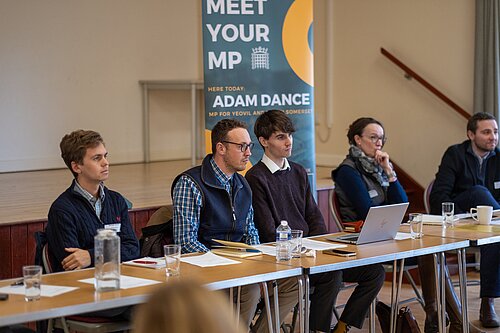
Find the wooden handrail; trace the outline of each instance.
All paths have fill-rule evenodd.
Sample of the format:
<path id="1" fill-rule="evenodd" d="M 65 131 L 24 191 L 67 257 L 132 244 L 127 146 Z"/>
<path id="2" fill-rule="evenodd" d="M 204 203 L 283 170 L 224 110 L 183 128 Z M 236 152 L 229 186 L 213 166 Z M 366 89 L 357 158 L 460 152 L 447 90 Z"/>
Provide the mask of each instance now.
<path id="1" fill-rule="evenodd" d="M 382 54 L 399 67 L 403 70 L 408 77 L 416 79 L 418 82 L 439 98 L 453 109 L 467 120 L 471 117 L 470 113 L 469 113 L 459 106 L 444 94 L 432 85 L 411 69 L 389 52 L 382 47 L 380 50 Z"/>

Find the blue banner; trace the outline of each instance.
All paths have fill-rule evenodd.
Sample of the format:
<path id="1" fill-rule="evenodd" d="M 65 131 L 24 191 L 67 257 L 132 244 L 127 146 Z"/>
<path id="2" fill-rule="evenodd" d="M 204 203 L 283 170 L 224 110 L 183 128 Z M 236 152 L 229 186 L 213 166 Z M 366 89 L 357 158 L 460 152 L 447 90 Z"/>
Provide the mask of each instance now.
<path id="1" fill-rule="evenodd" d="M 294 136 L 292 160 L 304 166 L 310 175 L 311 185 L 315 187 L 315 171 L 313 61 L 313 0 L 202 0 L 203 17 L 202 22 L 203 36 L 205 113 L 207 152 L 211 151 L 210 144 L 210 130 L 222 118 L 235 118 L 247 123 L 255 147 L 252 152 L 251 165 L 256 164 L 261 159 L 263 152 L 253 132 L 253 125 L 256 119 L 261 113 L 271 109 L 282 109 L 292 118 L 297 130 Z"/>

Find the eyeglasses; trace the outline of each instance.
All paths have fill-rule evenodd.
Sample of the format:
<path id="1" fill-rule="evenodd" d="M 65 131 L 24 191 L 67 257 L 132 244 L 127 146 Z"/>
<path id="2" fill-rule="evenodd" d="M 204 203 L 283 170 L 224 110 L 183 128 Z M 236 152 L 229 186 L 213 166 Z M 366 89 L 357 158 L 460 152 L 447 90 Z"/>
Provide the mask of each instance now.
<path id="1" fill-rule="evenodd" d="M 246 143 L 238 143 L 227 141 L 222 141 L 223 143 L 227 143 L 231 144 L 236 145 L 238 146 L 241 152 L 245 152 L 248 149 L 252 149 L 254 145 L 252 142 L 248 144 Z"/>
<path id="2" fill-rule="evenodd" d="M 387 142 L 387 138 L 386 136 L 382 136 L 372 135 L 367 138 L 374 144 L 376 144 L 379 140 L 381 141 L 383 145 Z"/>

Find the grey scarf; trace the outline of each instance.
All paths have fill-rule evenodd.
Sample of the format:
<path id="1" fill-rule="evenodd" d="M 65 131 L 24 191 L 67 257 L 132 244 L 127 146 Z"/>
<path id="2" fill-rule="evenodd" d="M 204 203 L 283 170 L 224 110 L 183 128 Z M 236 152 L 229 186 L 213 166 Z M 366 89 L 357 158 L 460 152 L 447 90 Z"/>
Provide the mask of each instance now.
<path id="1" fill-rule="evenodd" d="M 389 180 L 387 176 L 380 165 L 376 163 L 374 158 L 366 156 L 364 152 L 359 148 L 357 146 L 351 145 L 349 149 L 349 156 L 354 160 L 355 164 L 363 170 L 366 174 L 370 175 L 383 187 L 389 187 Z"/>

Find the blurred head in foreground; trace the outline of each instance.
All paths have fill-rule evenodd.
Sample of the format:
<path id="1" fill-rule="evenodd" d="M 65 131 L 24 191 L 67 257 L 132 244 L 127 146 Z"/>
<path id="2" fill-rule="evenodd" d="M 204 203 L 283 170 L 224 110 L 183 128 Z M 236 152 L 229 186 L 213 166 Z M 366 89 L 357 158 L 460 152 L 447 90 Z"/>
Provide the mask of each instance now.
<path id="1" fill-rule="evenodd" d="M 176 282 L 163 285 L 154 292 L 145 303 L 138 306 L 137 310 L 134 316 L 134 333 L 166 333 L 170 332 L 189 333 L 243 333 L 247 331 L 238 326 L 228 298 L 214 291 L 210 291 L 196 283 L 192 282 Z"/>

